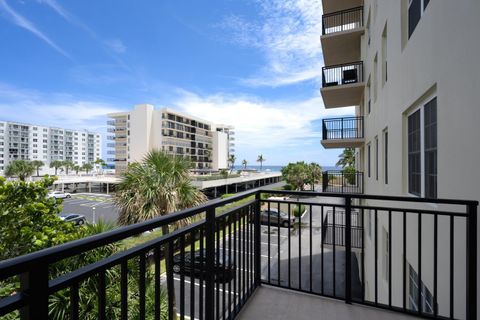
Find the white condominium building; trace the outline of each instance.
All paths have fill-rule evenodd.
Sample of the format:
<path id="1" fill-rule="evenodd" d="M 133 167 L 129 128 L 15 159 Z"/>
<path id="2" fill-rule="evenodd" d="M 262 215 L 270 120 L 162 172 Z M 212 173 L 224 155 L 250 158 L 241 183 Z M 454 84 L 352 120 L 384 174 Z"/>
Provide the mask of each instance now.
<path id="1" fill-rule="evenodd" d="M 106 152 L 110 155 L 107 162 L 114 162 L 117 174 L 124 171 L 129 163 L 142 160 L 146 153 L 154 149 L 161 150 L 179 156 L 189 157 L 194 166 L 194 170 L 203 171 L 224 169 L 229 167 L 228 158 L 234 151 L 234 128 L 226 125 L 219 125 L 166 108 L 155 110 L 153 105 L 141 104 L 135 106 L 132 111 L 109 114 L 108 131 L 112 134 L 107 137 L 111 142 L 106 145 L 111 149 Z"/>
<path id="2" fill-rule="evenodd" d="M 0 173 L 2 173 L 10 161 L 18 159 L 27 160 L 39 160 L 45 163 L 43 172 L 48 170 L 51 161 L 58 160 L 62 161 L 66 160 L 70 160 L 77 165 L 82 165 L 86 163 L 92 163 L 102 155 L 102 139 L 100 134 L 94 132 L 74 130 L 5 121 L 0 121 Z"/>
<path id="3" fill-rule="evenodd" d="M 480 172 L 478 168 L 480 156 L 480 1 L 468 0 L 323 0 L 323 23 L 321 41 L 325 65 L 323 69 L 321 94 L 326 108 L 356 106 L 356 116 L 324 120 L 322 144 L 325 148 L 355 148 L 357 170 L 364 175 L 364 193 L 377 195 L 480 200 Z M 406 219 L 393 211 L 392 228 L 388 224 L 388 213 L 372 210 L 364 210 L 364 246 L 365 272 L 363 282 L 365 300 L 385 302 L 390 295 L 394 306 L 457 318 L 464 318 L 467 281 L 465 277 L 465 225 L 441 219 L 435 220 L 406 213 Z M 442 210 L 442 205 L 425 209 Z M 402 235 L 404 226 L 408 230 Z"/>

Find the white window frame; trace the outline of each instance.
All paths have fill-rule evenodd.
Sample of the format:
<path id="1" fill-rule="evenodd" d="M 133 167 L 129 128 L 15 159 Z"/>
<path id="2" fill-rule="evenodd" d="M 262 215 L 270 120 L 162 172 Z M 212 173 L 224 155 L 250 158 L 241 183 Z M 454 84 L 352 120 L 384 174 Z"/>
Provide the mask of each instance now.
<path id="1" fill-rule="evenodd" d="M 410 111 L 406 114 L 406 127 L 407 125 L 406 134 L 406 150 L 408 150 L 408 117 L 415 113 L 416 111 L 420 110 L 420 158 L 421 178 L 420 195 L 413 194 L 409 192 L 408 187 L 408 176 L 409 169 L 408 164 L 408 151 L 407 154 L 407 161 L 406 159 L 407 167 L 407 193 L 412 196 L 417 197 L 425 197 L 425 143 L 424 139 L 425 135 L 425 130 L 424 126 L 425 122 L 424 109 L 425 105 L 435 98 L 437 97 L 437 124 L 438 122 L 438 97 L 436 93 L 434 93 L 421 100 L 415 108 Z M 438 140 L 437 142 L 437 150 L 438 148 Z M 438 181 L 437 184 L 438 187 Z"/>

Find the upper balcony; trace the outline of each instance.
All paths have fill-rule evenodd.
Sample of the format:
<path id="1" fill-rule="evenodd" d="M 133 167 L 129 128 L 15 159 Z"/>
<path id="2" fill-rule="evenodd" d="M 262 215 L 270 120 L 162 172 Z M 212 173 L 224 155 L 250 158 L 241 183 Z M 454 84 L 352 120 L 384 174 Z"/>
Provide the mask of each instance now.
<path id="1" fill-rule="evenodd" d="M 328 14 L 357 7 L 365 5 L 364 4 L 364 0 L 322 0 L 323 12 L 323 14 Z"/>
<path id="2" fill-rule="evenodd" d="M 362 146 L 364 143 L 364 125 L 363 116 L 358 117 L 350 117 L 327 119 L 322 119 L 322 139 L 321 143 L 325 149 L 334 148 L 354 148 Z"/>
<path id="3" fill-rule="evenodd" d="M 477 319 L 477 201 L 372 195 L 350 195 L 259 189 L 254 189 L 228 198 L 209 201 L 199 206 L 176 212 L 0 262 L 0 279 L 3 291 L 0 297 L 0 317 L 25 320 L 82 319 L 87 315 L 93 319 L 251 319 L 349 319 L 356 320 L 379 319 L 407 320 L 416 317 L 431 319 Z M 181 222 L 183 226 L 164 234 L 158 231 Z M 362 228 L 368 222 L 368 232 L 356 232 L 356 227 Z M 135 243 L 125 247 L 122 241 L 136 239 Z M 158 233 L 145 238 L 141 238 L 146 231 Z M 324 235 L 326 229 L 332 232 L 332 237 Z"/>
<path id="4" fill-rule="evenodd" d="M 363 61 L 325 67 L 322 68 L 322 83 L 321 94 L 324 102 L 325 108 L 331 108 L 352 106 L 356 106 L 360 104 L 362 98 L 365 85 L 363 70 Z"/>
<path id="5" fill-rule="evenodd" d="M 322 15 L 322 32 L 321 41 L 324 60 L 326 66 L 346 63 L 352 61 L 356 61 L 360 59 L 361 55 L 361 37 L 365 32 L 363 17 L 363 6 L 358 7 L 331 13 Z"/>

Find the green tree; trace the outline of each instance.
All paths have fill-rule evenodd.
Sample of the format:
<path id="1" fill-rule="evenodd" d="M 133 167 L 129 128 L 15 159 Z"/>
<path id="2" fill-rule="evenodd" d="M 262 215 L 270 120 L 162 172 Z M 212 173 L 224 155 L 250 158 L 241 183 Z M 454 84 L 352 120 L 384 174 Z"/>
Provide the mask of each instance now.
<path id="1" fill-rule="evenodd" d="M 354 167 L 355 165 L 355 150 L 352 148 L 345 148 L 341 154 L 339 155 L 339 159 L 336 164 L 336 166 L 341 166 L 342 168 L 349 167 Z"/>
<path id="2" fill-rule="evenodd" d="M 77 235 L 73 224 L 66 223 L 61 220 L 58 215 L 61 208 L 60 204 L 61 200 L 48 197 L 48 188 L 53 185 L 54 179 L 48 176 L 36 182 L 14 181 L 6 181 L 5 178 L 0 177 L 0 224 L 0 260 L 11 258 L 28 253 L 59 244 L 75 239 Z"/>
<path id="3" fill-rule="evenodd" d="M 85 171 L 88 176 L 89 170 L 90 172 L 93 168 L 93 165 L 89 163 L 84 163 L 82 167 L 83 171 Z"/>
<path id="4" fill-rule="evenodd" d="M 247 165 L 248 163 L 246 159 L 244 159 L 243 161 L 242 159 L 242 164 L 245 170 L 247 167 Z"/>
<path id="5" fill-rule="evenodd" d="M 281 171 L 284 180 L 296 190 L 304 190 L 304 186 L 311 181 L 311 172 L 309 168 L 309 165 L 302 161 L 300 162 L 290 163 L 285 167 L 283 167 Z"/>
<path id="6" fill-rule="evenodd" d="M 82 169 L 82 167 L 78 165 L 74 165 L 72 168 L 72 170 L 74 170 L 76 175 L 78 175 L 78 174 Z"/>
<path id="7" fill-rule="evenodd" d="M 348 183 L 348 184 L 353 185 L 355 185 L 356 181 L 356 170 L 355 168 L 351 166 L 346 166 L 348 167 L 343 168 L 342 172 L 343 172 L 344 177 Z"/>
<path id="8" fill-rule="evenodd" d="M 311 186 L 312 191 L 315 191 L 315 184 L 321 182 L 322 176 L 322 169 L 320 165 L 316 163 L 312 162 L 307 166 L 308 173 L 309 179 L 308 177 L 308 182 Z"/>
<path id="9" fill-rule="evenodd" d="M 25 160 L 13 160 L 6 166 L 5 171 L 5 176 L 10 177 L 18 177 L 19 180 L 23 181 L 28 177 L 32 175 L 35 171 L 35 167 L 29 162 Z"/>
<path id="10" fill-rule="evenodd" d="M 43 162 L 39 160 L 33 160 L 32 162 L 31 160 L 31 165 L 36 169 L 36 173 L 37 177 L 39 176 L 39 172 L 40 168 L 44 166 L 45 165 L 44 162 Z"/>
<path id="11" fill-rule="evenodd" d="M 58 169 L 59 169 L 63 166 L 63 162 L 59 160 L 55 160 L 50 162 L 50 168 L 55 168 L 55 175 L 57 175 L 57 173 Z"/>
<path id="12" fill-rule="evenodd" d="M 101 158 L 97 158 L 94 162 L 95 165 L 99 166 L 99 169 L 102 170 L 103 170 L 103 167 L 106 166 L 106 162 L 102 159 Z"/>
<path id="13" fill-rule="evenodd" d="M 188 158 L 170 155 L 158 150 L 153 150 L 146 155 L 142 162 L 132 163 L 121 176 L 121 181 L 117 186 L 114 201 L 119 210 L 118 224 L 127 225 L 148 220 L 160 216 L 164 216 L 174 212 L 180 210 L 198 205 L 206 201 L 205 195 L 192 184 L 189 175 L 191 164 Z M 170 224 L 173 230 L 189 223 L 189 218 Z M 168 234 L 171 230 L 167 224 L 162 227 L 162 234 Z M 171 265 L 172 261 L 167 258 L 166 262 L 167 270 Z M 169 293 L 174 294 L 174 288 L 168 287 Z M 169 257 L 168 251 L 164 256 Z"/>
<path id="14" fill-rule="evenodd" d="M 230 165 L 230 172 L 232 172 L 233 171 L 236 159 L 236 156 L 232 154 L 232 155 L 229 156 L 228 161 Z"/>
<path id="15" fill-rule="evenodd" d="M 62 162 L 62 166 L 65 168 L 65 172 L 67 176 L 69 172 L 69 169 L 74 169 L 72 168 L 76 165 L 72 162 L 74 161 L 69 160 L 65 160 Z"/>
<path id="16" fill-rule="evenodd" d="M 260 154 L 257 159 L 257 160 L 255 161 L 260 163 L 260 171 L 262 171 L 263 166 L 263 162 L 267 161 L 266 160 L 266 158 L 265 160 L 262 154 Z"/>

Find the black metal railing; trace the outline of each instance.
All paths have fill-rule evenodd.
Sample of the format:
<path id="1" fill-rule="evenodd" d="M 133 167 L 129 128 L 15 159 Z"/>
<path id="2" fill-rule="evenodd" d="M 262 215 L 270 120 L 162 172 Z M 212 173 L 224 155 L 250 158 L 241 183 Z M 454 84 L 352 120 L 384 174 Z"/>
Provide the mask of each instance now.
<path id="1" fill-rule="evenodd" d="M 322 35 L 330 34 L 332 33 L 351 30 L 359 28 L 364 25 L 363 20 L 363 6 L 353 8 L 336 12 L 322 15 Z"/>
<path id="2" fill-rule="evenodd" d="M 347 64 L 335 65 L 322 68 L 322 87 L 328 87 L 363 82 L 363 61 L 348 63 Z"/>
<path id="3" fill-rule="evenodd" d="M 337 211 L 329 210 L 325 216 L 325 220 L 322 224 L 322 235 L 325 246 L 326 245 L 345 246 L 345 240 L 346 230 L 345 223 L 346 219 L 344 211 Z M 357 249 L 361 249 L 363 245 L 363 217 L 360 216 L 359 212 L 352 211 L 351 216 L 351 247 Z"/>
<path id="4" fill-rule="evenodd" d="M 363 116 L 358 117 L 349 117 L 329 119 L 322 119 L 322 139 L 325 140 L 352 139 L 359 139 L 364 138 L 364 125 Z"/>
<path id="5" fill-rule="evenodd" d="M 329 170 L 322 173 L 322 192 L 344 193 L 348 193 L 359 194 L 363 193 L 364 177 L 363 172 L 356 171 L 352 172 L 343 170 Z"/>
<path id="6" fill-rule="evenodd" d="M 2 284 L 9 280 L 19 287 L 0 297 L 0 317 L 13 312 L 21 319 L 47 319 L 53 315 L 52 302 L 58 292 L 64 291 L 63 300 L 69 311 L 62 318 L 78 319 L 85 310 L 99 319 L 122 318 L 174 319 L 177 313 L 183 320 L 186 316 L 197 319 L 234 319 L 260 283 L 283 288 L 423 317 L 476 319 L 477 271 L 477 201 L 305 192 L 255 189 L 226 199 L 215 200 L 204 205 L 8 260 L 0 262 L 0 280 Z M 161 228 L 186 219 L 195 220 L 186 226 L 143 243 L 70 270 L 69 263 L 82 260 L 86 253 L 104 248 L 147 231 Z M 341 239 L 326 243 L 322 230 L 331 223 L 335 232 L 337 223 L 343 226 Z M 355 243 L 357 226 L 365 229 L 360 246 Z M 87 301 L 82 297 L 85 288 L 91 290 L 95 298 Z M 238 207 L 226 209 L 224 205 L 241 202 Z M 110 292 L 116 292 L 118 299 L 110 299 Z M 162 293 L 166 295 L 166 303 L 162 303 Z M 414 292 L 416 282 L 420 291 Z"/>

